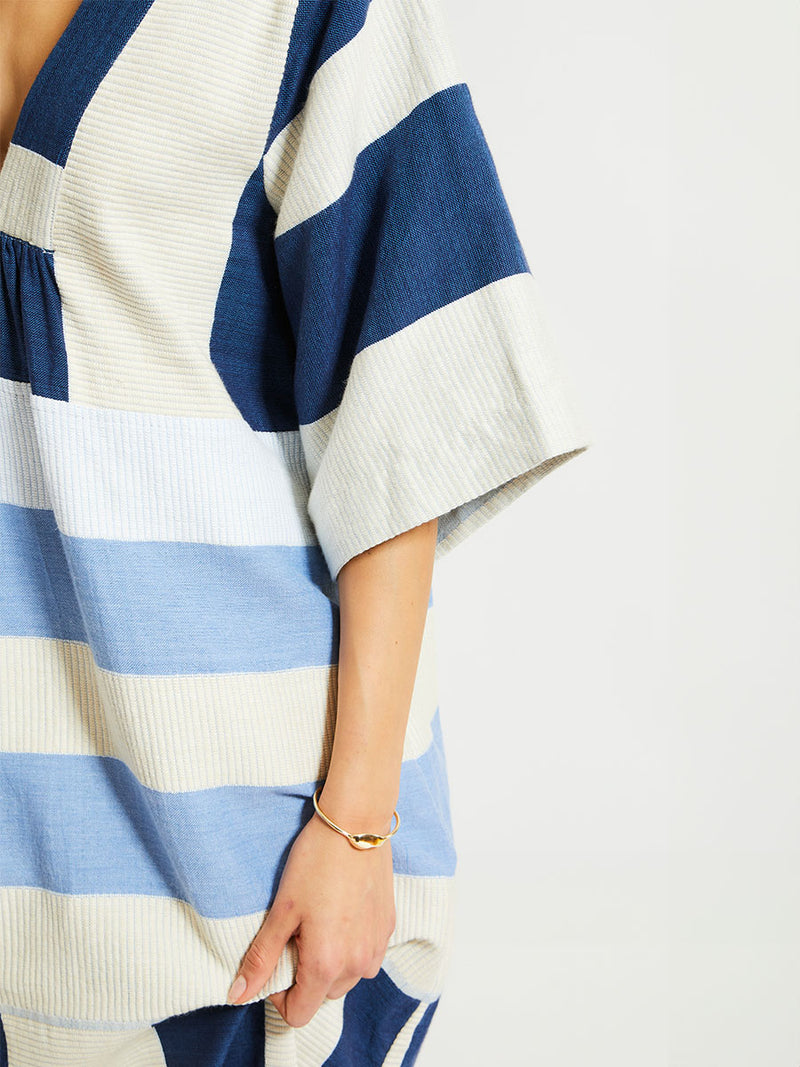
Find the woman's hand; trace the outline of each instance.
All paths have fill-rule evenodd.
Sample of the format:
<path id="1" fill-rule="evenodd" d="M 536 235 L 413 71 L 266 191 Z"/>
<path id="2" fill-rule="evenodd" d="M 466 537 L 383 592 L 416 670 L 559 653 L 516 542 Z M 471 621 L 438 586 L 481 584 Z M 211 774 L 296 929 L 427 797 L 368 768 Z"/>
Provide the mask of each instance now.
<path id="1" fill-rule="evenodd" d="M 351 557 L 339 570 L 340 632 L 335 732 L 324 785 L 319 798 L 321 808 L 337 824 L 353 832 L 389 833 L 399 793 L 404 743 L 430 594 L 439 519 L 434 518 Z M 343 997 L 362 977 L 376 977 L 396 923 L 391 838 L 375 849 L 358 850 L 314 813 L 293 842 L 275 899 L 239 970 L 247 984 L 233 991 L 232 1004 L 256 996 L 270 978 L 290 937 L 294 935 L 299 957 L 293 986 L 268 995 L 286 1022 L 295 1028 L 309 1022 L 325 999 Z"/>
<path id="2" fill-rule="evenodd" d="M 259 931 L 245 954 L 239 973 L 247 982 L 230 1003 L 254 997 L 268 981 L 289 938 L 294 934 L 299 955 L 294 985 L 268 996 L 288 1024 L 296 1028 L 309 1022 L 325 999 L 343 997 L 362 977 L 376 977 L 396 923 L 391 838 L 376 848 L 359 851 L 315 814 L 300 831 L 291 847 L 275 899 Z M 339 823 L 354 832 L 365 830 L 384 834 L 390 831 L 391 818 L 383 829 Z"/>

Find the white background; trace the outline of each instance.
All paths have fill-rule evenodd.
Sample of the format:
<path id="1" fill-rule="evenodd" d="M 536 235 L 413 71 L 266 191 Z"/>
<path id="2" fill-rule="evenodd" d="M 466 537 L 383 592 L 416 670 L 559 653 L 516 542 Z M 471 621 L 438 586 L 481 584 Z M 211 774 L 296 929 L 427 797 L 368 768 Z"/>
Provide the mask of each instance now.
<path id="1" fill-rule="evenodd" d="M 417 1063 L 422 1067 L 800 1067 L 800 581 L 800 220 L 800 7 L 794 2 L 619 2 L 441 0 L 512 214 L 594 432 L 594 445 L 531 489 L 436 565 L 434 584 L 440 696 L 458 859 L 459 902 L 450 975 Z"/>

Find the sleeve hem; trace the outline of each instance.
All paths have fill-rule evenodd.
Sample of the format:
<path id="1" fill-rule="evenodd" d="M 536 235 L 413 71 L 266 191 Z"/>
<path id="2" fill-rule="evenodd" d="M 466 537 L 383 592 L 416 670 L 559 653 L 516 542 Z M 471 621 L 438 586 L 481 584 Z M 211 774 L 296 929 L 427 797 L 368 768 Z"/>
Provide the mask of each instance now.
<path id="1" fill-rule="evenodd" d="M 467 469 L 461 477 L 449 482 L 449 491 L 426 497 L 423 492 L 408 494 L 401 500 L 395 499 L 390 518 L 385 509 L 378 508 L 371 517 L 368 501 L 361 509 L 350 508 L 341 500 L 340 514 L 330 507 L 312 516 L 322 550 L 332 576 L 336 580 L 341 569 L 351 558 L 372 547 L 434 518 L 439 518 L 439 530 L 434 560 L 439 560 L 546 475 L 589 448 L 593 442 L 587 438 L 577 438 L 556 445 L 545 455 L 539 454 L 513 466 L 496 468 L 487 479 L 487 473 Z"/>
<path id="2" fill-rule="evenodd" d="M 307 509 L 334 580 L 344 563 L 354 555 L 437 516 L 441 525 L 438 558 L 555 466 L 555 457 L 573 455 L 589 446 L 592 434 L 579 399 L 542 315 L 537 284 L 528 270 L 491 283 L 418 319 L 410 325 L 359 351 L 352 362 L 340 406 L 316 422 L 301 427 L 312 485 Z"/>

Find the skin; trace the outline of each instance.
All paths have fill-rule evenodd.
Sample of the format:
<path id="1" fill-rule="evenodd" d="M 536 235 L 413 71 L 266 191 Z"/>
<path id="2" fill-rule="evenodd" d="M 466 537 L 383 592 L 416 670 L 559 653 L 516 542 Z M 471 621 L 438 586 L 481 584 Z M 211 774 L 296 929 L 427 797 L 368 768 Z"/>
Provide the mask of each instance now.
<path id="1" fill-rule="evenodd" d="M 328 772 L 319 799 L 320 807 L 335 823 L 352 832 L 389 833 L 398 799 L 403 746 L 430 595 L 438 519 L 433 519 L 355 556 L 342 567 L 337 578 L 340 598 L 340 642 L 336 727 Z M 238 972 L 246 978 L 246 987 L 231 1003 L 241 1003 L 257 995 L 270 977 L 288 940 L 294 935 L 298 954 L 296 980 L 288 989 L 268 995 L 286 1022 L 295 1027 L 307 1024 L 325 999 L 342 997 L 363 977 L 377 976 L 396 922 L 391 838 L 376 848 L 360 852 L 314 813 L 295 838 L 273 903 Z"/>
<path id="2" fill-rule="evenodd" d="M 0 167 L 4 162 L 11 136 L 24 100 L 38 72 L 78 7 L 80 0 L 0 0 Z"/>
<path id="3" fill-rule="evenodd" d="M 318 803 L 334 822 L 352 832 L 389 833 L 398 799 L 402 752 L 430 594 L 438 522 L 435 518 L 353 557 L 339 571 L 340 637 L 336 725 L 330 763 Z M 396 922 L 393 883 L 392 838 L 373 850 L 359 851 L 314 813 L 293 842 L 273 904 L 240 965 L 247 985 L 231 1003 L 241 1003 L 258 995 L 269 979 L 288 940 L 294 936 L 298 952 L 297 980 L 287 989 L 269 995 L 287 1024 L 296 1027 L 308 1023 L 324 1000 L 342 997 L 363 977 L 377 976 Z M 36 75 L 77 8 L 80 0 L 0 0 L 0 162 L 2 166 L 20 109 Z"/>

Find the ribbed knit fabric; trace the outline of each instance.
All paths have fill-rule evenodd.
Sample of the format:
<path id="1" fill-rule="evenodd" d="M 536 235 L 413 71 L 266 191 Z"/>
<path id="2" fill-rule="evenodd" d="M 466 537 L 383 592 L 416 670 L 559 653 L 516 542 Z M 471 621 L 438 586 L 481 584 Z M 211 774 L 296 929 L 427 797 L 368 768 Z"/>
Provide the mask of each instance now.
<path id="1" fill-rule="evenodd" d="M 295 980 L 294 941 L 257 999 L 227 1007 L 228 988 L 276 893 L 289 847 L 313 812 L 312 793 L 325 776 L 335 727 L 339 618 L 336 578 L 347 559 L 401 532 L 438 516 L 437 561 L 553 469 L 590 446 L 589 432 L 552 336 L 437 0 L 84 0 L 27 95 L 0 177 L 0 1065 L 352 1067 L 412 1067 L 441 993 L 451 945 L 456 859 L 437 691 L 432 594 L 405 741 L 398 805 L 402 823 L 391 843 L 398 919 L 380 974 L 322 1006 L 308 1026 L 291 1029 L 266 997 Z"/>

